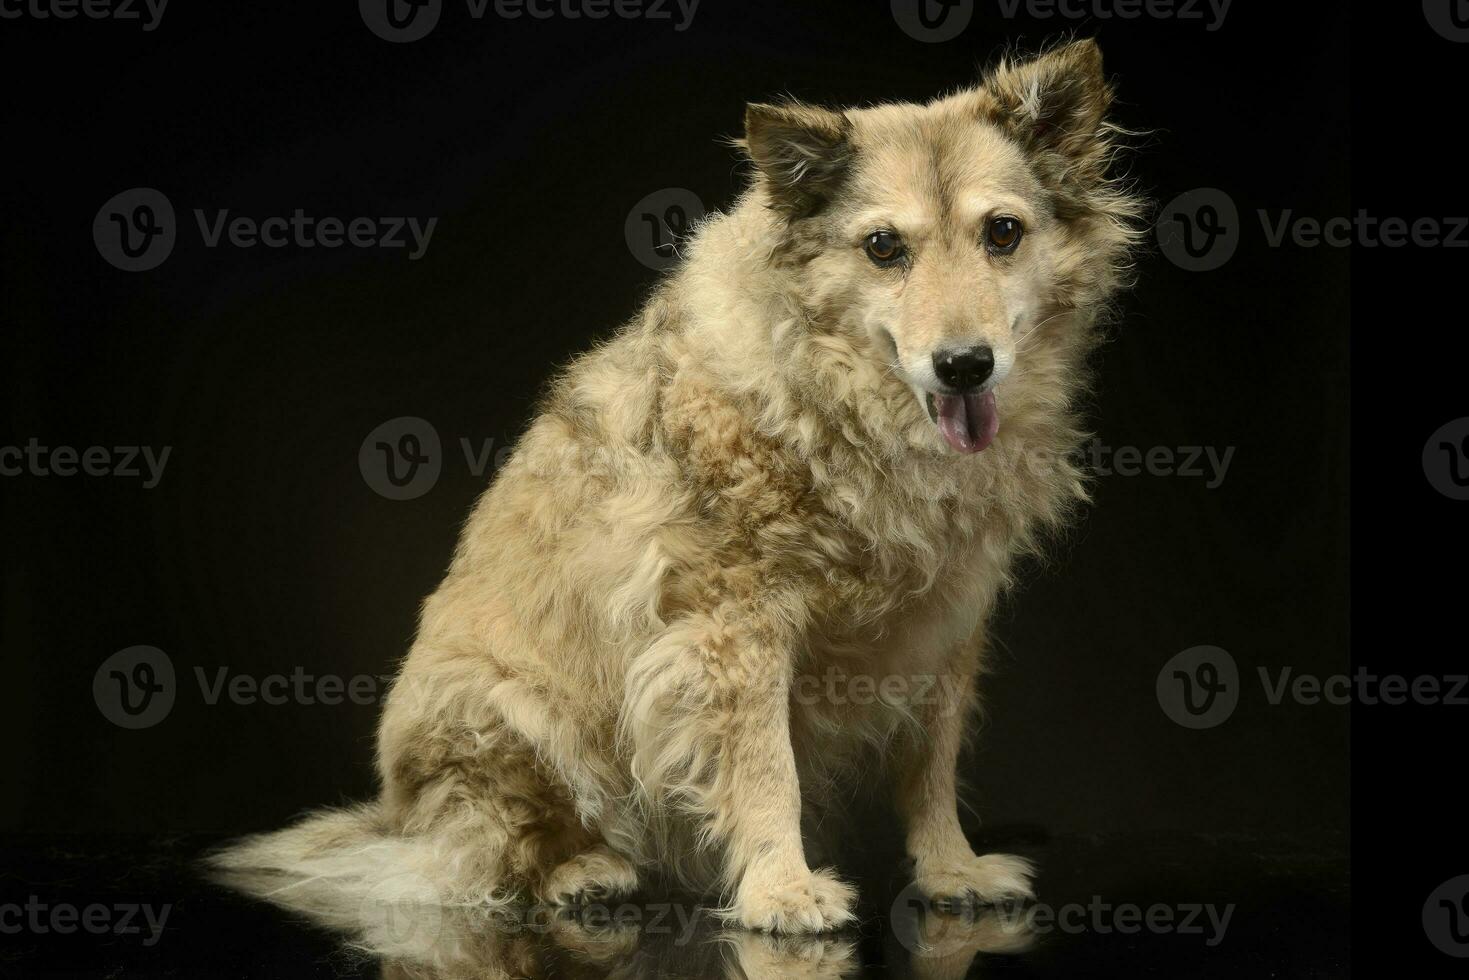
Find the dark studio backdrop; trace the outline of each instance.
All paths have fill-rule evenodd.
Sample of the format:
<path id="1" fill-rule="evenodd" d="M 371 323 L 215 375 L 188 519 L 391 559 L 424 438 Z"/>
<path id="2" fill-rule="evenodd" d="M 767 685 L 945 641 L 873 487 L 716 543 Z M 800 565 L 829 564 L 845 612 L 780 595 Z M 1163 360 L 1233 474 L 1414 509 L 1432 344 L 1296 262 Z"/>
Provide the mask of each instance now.
<path id="1" fill-rule="evenodd" d="M 999 615 L 985 731 L 965 770 L 983 823 L 1067 832 L 1240 832 L 1347 846 L 1350 714 L 1344 706 L 1272 700 L 1258 673 L 1325 676 L 1348 673 L 1349 249 L 1269 240 L 1276 222 L 1349 215 L 1348 13 L 1295 4 L 1232 4 L 1226 18 L 1109 20 L 1005 16 L 1004 5 L 981 3 L 955 39 L 928 43 L 881 3 L 763 4 L 702 0 L 690 20 L 673 4 L 666 19 L 475 18 L 451 2 L 426 38 L 395 44 L 374 35 L 352 4 L 170 5 L 156 29 L 108 20 L 4 20 L 8 211 L 3 227 L 7 446 L 104 447 L 117 468 L 133 446 L 167 458 L 154 487 L 141 451 L 135 476 L 42 475 L 33 465 L 4 478 L 3 686 L 0 725 L 10 744 L 0 825 L 9 832 L 237 832 L 275 827 L 309 806 L 371 796 L 375 694 L 411 641 L 418 606 L 444 572 L 461 523 L 554 367 L 627 319 L 657 280 L 648 213 L 668 220 L 731 203 L 747 175 L 721 137 L 738 136 L 744 103 L 787 93 L 835 105 L 927 97 L 969 81 L 1008 44 L 1029 50 L 1069 30 L 1098 38 L 1121 93 L 1117 120 L 1149 134 L 1128 166 L 1160 206 L 1201 187 L 1221 193 L 1187 199 L 1196 254 L 1152 245 L 1097 367 L 1095 503 Z M 365 218 L 379 237 L 400 217 L 435 223 L 419 258 L 409 229 L 406 247 L 208 247 L 194 211 L 216 218 Z M 110 198 L 134 188 L 155 188 L 175 211 L 173 249 L 155 269 L 123 272 L 99 250 L 93 223 Z M 147 728 L 125 729 L 108 718 L 104 660 L 140 644 L 163 652 L 174 673 L 172 708 Z M 1171 658 L 1204 645 L 1225 651 L 1238 673 L 1232 714 L 1212 727 L 1188 728 L 1170 715 Z M 406 417 L 424 420 L 436 479 L 404 500 L 373 468 L 375 433 L 398 446 Z M 229 683 L 308 675 L 279 705 L 232 696 Z M 319 704 L 358 675 L 359 703 Z M 1407 439 L 1405 481 L 1432 426 Z M 142 198 L 123 197 L 114 212 L 133 217 Z"/>

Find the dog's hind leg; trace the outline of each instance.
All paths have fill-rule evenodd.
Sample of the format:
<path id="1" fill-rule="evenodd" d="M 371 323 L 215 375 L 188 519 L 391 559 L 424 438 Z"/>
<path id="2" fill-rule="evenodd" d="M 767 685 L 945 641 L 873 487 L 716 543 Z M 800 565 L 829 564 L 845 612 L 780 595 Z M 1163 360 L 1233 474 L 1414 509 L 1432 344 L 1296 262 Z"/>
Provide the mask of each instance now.
<path id="1" fill-rule="evenodd" d="M 639 885 L 637 869 L 628 859 L 615 853 L 605 844 L 599 844 L 564 861 L 549 873 L 538 890 L 544 902 L 555 905 L 578 905 L 631 894 Z"/>
<path id="2" fill-rule="evenodd" d="M 592 849 L 598 842 L 577 817 L 570 791 L 540 760 L 532 746 L 502 723 L 436 738 L 420 732 L 411 749 L 384 761 L 384 811 L 397 833 L 429 844 L 426 866 L 408 869 L 425 877 L 451 904 L 492 905 L 538 897 L 551 870 Z"/>

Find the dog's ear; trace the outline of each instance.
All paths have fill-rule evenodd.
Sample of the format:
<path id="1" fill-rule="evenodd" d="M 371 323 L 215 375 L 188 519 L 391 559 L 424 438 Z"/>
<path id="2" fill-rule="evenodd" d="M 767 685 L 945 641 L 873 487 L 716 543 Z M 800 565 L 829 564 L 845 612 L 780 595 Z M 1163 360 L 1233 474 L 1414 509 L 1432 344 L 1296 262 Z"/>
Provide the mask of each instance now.
<path id="1" fill-rule="evenodd" d="M 1104 165 L 1109 142 L 1102 123 L 1114 95 L 1104 76 L 1101 50 L 1093 39 L 1068 43 L 1025 62 L 1000 64 L 983 79 L 981 93 L 990 97 L 982 102 L 992 120 L 998 123 L 1031 152 L 1057 154 L 1063 158 L 1065 168 L 1072 171 Z"/>
<path id="2" fill-rule="evenodd" d="M 746 109 L 744 139 L 738 142 L 769 184 L 773 206 L 793 214 L 809 213 L 830 197 L 844 178 L 851 162 L 850 121 L 844 114 L 795 102 L 779 104 L 749 104 Z"/>

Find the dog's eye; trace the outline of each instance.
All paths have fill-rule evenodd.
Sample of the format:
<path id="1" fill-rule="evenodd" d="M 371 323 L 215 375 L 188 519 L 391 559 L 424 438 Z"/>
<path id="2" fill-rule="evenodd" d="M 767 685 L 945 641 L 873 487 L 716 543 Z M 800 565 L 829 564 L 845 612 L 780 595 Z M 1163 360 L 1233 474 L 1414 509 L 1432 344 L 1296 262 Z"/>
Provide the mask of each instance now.
<path id="1" fill-rule="evenodd" d="M 865 244 L 865 249 L 870 259 L 880 266 L 890 266 L 902 258 L 904 251 L 904 247 L 901 240 L 897 234 L 889 231 L 878 231 L 868 237 Z"/>
<path id="2" fill-rule="evenodd" d="M 1002 216 L 991 219 L 986 231 L 987 246 L 993 254 L 1011 254 L 1018 245 L 1023 235 L 1023 228 L 1019 219 L 1009 216 Z"/>

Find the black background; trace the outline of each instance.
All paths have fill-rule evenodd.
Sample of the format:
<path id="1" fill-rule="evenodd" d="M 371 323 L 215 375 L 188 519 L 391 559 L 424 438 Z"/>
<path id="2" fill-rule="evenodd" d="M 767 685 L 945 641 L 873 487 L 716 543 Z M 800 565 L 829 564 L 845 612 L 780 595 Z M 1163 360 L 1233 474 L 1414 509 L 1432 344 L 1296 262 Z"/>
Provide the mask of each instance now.
<path id="1" fill-rule="evenodd" d="M 109 21 L 0 21 L 10 177 L 3 231 L 9 445 L 172 447 L 159 487 L 121 478 L 5 476 L 2 731 L 11 737 L 5 831 L 230 833 L 275 827 L 305 807 L 370 796 L 375 705 L 205 703 L 194 673 L 386 675 L 410 643 L 417 605 L 442 576 L 462 518 L 489 477 L 466 466 L 458 440 L 508 446 L 553 366 L 628 318 L 656 279 L 623 241 L 628 212 L 650 192 L 685 186 L 713 210 L 731 203 L 746 175 L 720 137 L 738 135 L 743 103 L 785 93 L 837 105 L 927 97 L 970 80 L 1008 44 L 1031 49 L 1069 29 L 1098 38 L 1120 89 L 1119 121 L 1149 131 L 1130 169 L 1159 204 L 1197 186 L 1225 189 L 1241 212 L 1239 252 L 1218 271 L 1189 273 L 1150 252 L 1112 340 L 1099 354 L 1093 428 L 1106 446 L 1234 448 L 1222 485 L 1184 476 L 1103 476 L 1088 514 L 1002 612 L 986 729 L 967 773 L 984 823 L 1065 832 L 1251 833 L 1345 845 L 1351 828 L 1348 709 L 1267 701 L 1255 668 L 1324 676 L 1349 672 L 1349 474 L 1382 480 L 1388 517 L 1356 530 L 1383 582 L 1357 592 L 1397 629 L 1358 652 L 1358 662 L 1406 674 L 1449 671 L 1456 649 L 1410 635 L 1450 595 L 1408 586 L 1421 571 L 1405 548 L 1445 539 L 1449 506 L 1424 481 L 1418 455 L 1430 431 L 1460 413 L 1455 316 L 1409 294 L 1359 327 L 1357 452 L 1350 450 L 1351 286 L 1408 290 L 1422 250 L 1377 251 L 1349 278 L 1362 249 L 1269 247 L 1255 210 L 1328 218 L 1365 206 L 1378 214 L 1437 215 L 1464 209 L 1446 165 L 1408 167 L 1382 198 L 1351 200 L 1351 170 L 1401 164 L 1404 148 L 1448 139 L 1463 113 L 1448 95 L 1467 52 L 1431 34 L 1413 3 L 1357 26 L 1360 48 L 1393 78 L 1371 77 L 1394 113 L 1374 116 L 1365 149 L 1351 149 L 1349 15 L 1343 8 L 1235 2 L 1220 30 L 1190 20 L 1005 19 L 987 2 L 956 41 L 922 44 L 898 28 L 887 4 L 759 4 L 704 0 L 687 31 L 666 20 L 473 20 L 454 2 L 428 39 L 395 46 L 370 34 L 351 5 L 171 5 L 156 32 Z M 410 262 L 402 250 L 203 247 L 192 209 L 251 215 L 438 217 L 426 256 Z M 179 213 L 179 244 L 161 268 L 129 275 L 104 263 L 91 238 L 92 217 L 113 194 L 138 185 L 163 190 Z M 1170 656 L 1203 643 L 1230 650 L 1245 680 L 1239 709 L 1217 729 L 1185 731 L 1159 709 L 1154 679 Z M 113 727 L 92 702 L 92 674 L 111 653 L 141 643 L 167 651 L 181 683 L 171 715 L 143 732 Z M 444 473 L 430 493 L 409 502 L 379 497 L 358 472 L 358 446 L 375 426 L 402 415 L 429 419 L 445 443 Z M 1402 718 L 1358 710 L 1358 747 L 1400 783 L 1372 791 L 1402 801 L 1429 852 L 1434 824 L 1407 772 Z M 1386 868 L 1407 896 L 1396 918 L 1412 929 L 1423 896 L 1458 867 L 1441 853 Z M 1462 760 L 1462 723 L 1446 707 L 1431 715 L 1446 758 Z M 1369 819 L 1393 849 L 1410 828 Z"/>

